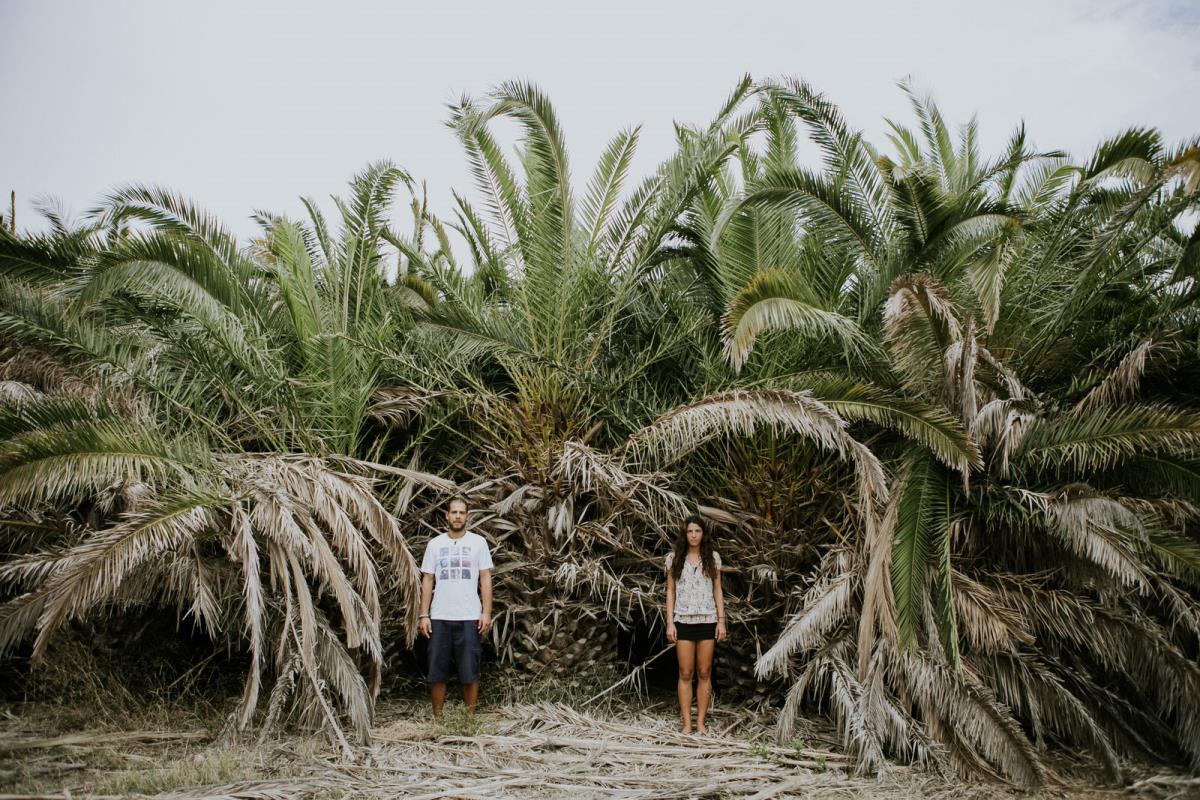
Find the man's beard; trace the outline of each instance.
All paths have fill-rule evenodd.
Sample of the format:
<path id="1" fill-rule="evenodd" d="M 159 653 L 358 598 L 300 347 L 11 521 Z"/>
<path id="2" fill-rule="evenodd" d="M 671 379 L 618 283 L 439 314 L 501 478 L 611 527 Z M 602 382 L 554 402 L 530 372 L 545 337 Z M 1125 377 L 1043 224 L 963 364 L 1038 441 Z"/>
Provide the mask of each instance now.
<path id="1" fill-rule="evenodd" d="M 456 532 L 464 530 L 466 525 L 465 521 L 462 523 L 457 525 L 454 523 L 447 523 L 451 531 Z"/>

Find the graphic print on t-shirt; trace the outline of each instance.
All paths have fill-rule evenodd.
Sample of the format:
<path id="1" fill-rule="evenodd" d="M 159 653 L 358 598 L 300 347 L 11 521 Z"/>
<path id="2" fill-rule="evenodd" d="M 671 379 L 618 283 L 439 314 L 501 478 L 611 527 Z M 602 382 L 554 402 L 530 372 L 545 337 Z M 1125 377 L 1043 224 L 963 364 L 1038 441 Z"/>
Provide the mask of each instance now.
<path id="1" fill-rule="evenodd" d="M 438 555 L 438 580 L 469 581 L 473 579 L 471 549 L 469 545 L 453 545 L 440 547 Z"/>

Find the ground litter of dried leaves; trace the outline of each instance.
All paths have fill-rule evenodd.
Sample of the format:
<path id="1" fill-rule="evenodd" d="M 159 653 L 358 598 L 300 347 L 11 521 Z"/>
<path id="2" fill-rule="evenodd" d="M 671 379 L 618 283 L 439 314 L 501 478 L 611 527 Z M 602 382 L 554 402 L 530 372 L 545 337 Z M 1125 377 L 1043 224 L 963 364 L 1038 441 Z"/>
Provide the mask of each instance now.
<path id="1" fill-rule="evenodd" d="M 716 708 L 708 736 L 682 735 L 667 703 L 618 705 L 590 713 L 551 703 L 506 706 L 468 718 L 453 709 L 443 724 L 432 724 L 422 703 L 410 701 L 382 706 L 371 744 L 348 763 L 319 738 L 290 737 L 237 746 L 218 743 L 208 731 L 151 730 L 47 732 L 35 715 L 9 711 L 0 728 L 0 799 L 67 797 L 262 798 L 628 798 L 872 798 L 998 798 L 1034 796 L 989 783 L 966 783 L 911 768 L 894 767 L 881 779 L 853 776 L 846 756 L 829 740 L 795 741 L 784 748 L 768 741 L 765 725 L 748 712 Z M 1035 795 L 1048 798 L 1191 797 L 1200 795 L 1200 783 L 1186 776 L 1156 776 L 1122 789 L 1061 785 Z"/>

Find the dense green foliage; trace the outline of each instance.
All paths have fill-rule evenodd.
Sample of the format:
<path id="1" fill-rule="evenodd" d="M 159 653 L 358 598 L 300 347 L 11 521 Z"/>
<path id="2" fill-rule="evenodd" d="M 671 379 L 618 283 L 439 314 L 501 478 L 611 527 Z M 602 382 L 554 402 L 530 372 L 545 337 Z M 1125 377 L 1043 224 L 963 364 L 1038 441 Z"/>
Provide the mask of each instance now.
<path id="1" fill-rule="evenodd" d="M 876 149 L 802 81 L 756 84 L 744 79 L 708 127 L 679 127 L 676 154 L 633 188 L 625 187 L 639 131 L 618 133 L 581 191 L 573 185 L 564 136 L 551 104 L 535 87 L 515 82 L 452 108 L 451 123 L 477 180 L 478 201 L 456 195 L 452 217 L 436 216 L 397 167 L 375 164 L 353 180 L 335 232 L 310 201 L 305 221 L 260 214 L 261 236 L 245 247 L 177 195 L 140 186 L 118 190 L 77 228 L 55 217 L 48 235 L 0 235 L 0 334 L 4 342 L 0 503 L 5 506 L 0 649 L 31 643 L 36 658 L 67 622 L 103 611 L 171 603 L 213 636 L 251 653 L 245 693 L 230 730 L 288 719 L 366 737 L 387 639 L 412 637 L 416 550 L 442 494 L 456 484 L 469 492 L 499 559 L 495 645 L 502 658 L 531 671 L 559 670 L 611 655 L 611 628 L 656 617 L 662 556 L 682 514 L 696 505 L 719 527 L 737 644 L 760 653 L 755 672 L 786 691 L 779 732 L 787 737 L 806 697 L 830 710 L 864 769 L 883 770 L 886 757 L 942 762 L 1035 786 L 1046 779 L 1048 746 L 1085 746 L 1117 776 L 1126 753 L 1200 762 L 1200 542 L 1199 297 L 1200 149 L 1195 141 L 1170 150 L 1155 131 L 1133 129 L 1102 143 L 1085 163 L 1034 149 L 1022 126 L 997 157 L 981 155 L 974 121 L 953 135 L 933 102 L 912 95 L 915 128 L 889 122 L 891 152 Z M 387 212 L 401 187 L 413 193 L 411 225 L 401 228 Z M 515 161 L 492 132 L 502 116 L 521 128 Z M 820 147 L 820 165 L 799 163 L 803 135 Z"/>

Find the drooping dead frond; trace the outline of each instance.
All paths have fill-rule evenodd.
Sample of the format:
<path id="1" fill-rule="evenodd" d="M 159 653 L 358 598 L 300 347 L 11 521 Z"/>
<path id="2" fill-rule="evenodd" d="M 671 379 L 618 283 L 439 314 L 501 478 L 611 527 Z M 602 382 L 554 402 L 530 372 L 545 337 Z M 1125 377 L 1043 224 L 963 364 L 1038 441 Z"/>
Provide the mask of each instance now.
<path id="1" fill-rule="evenodd" d="M 563 450 L 552 471 L 552 478 L 565 480 L 581 492 L 596 493 L 609 498 L 618 506 L 625 507 L 647 523 L 660 526 L 672 525 L 689 511 L 689 504 L 682 496 L 666 488 L 661 475 L 652 474 L 644 475 L 630 471 L 621 456 L 603 453 L 577 441 L 569 441 L 563 444 Z"/>
<path id="2" fill-rule="evenodd" d="M 806 652 L 823 644 L 827 636 L 844 621 L 850 609 L 857 576 L 850 566 L 850 555 L 843 551 L 836 551 L 825 557 L 828 567 L 818 571 L 824 576 L 805 593 L 801 610 L 790 620 L 772 646 L 758 658 L 755 664 L 755 674 L 761 680 L 784 671 L 793 654 Z"/>
<path id="3" fill-rule="evenodd" d="M 714 395 L 671 411 L 631 436 L 623 449 L 628 451 L 641 452 L 664 463 L 673 463 L 714 437 L 724 434 L 748 436 L 763 428 L 782 433 L 796 434 L 812 442 L 822 449 L 853 460 L 859 469 L 860 488 L 879 502 L 888 495 L 882 469 L 873 453 L 862 447 L 845 431 L 845 422 L 810 393 L 760 389 L 756 390 L 735 390 Z"/>
<path id="4" fill-rule="evenodd" d="M 1034 417 L 1032 406 L 1028 401 L 1012 398 L 997 398 L 985 404 L 970 422 L 970 433 L 973 439 L 992 452 L 992 461 L 1002 478 L 1008 475 L 1010 461 Z"/>
<path id="5" fill-rule="evenodd" d="M 964 671 L 961 677 L 917 652 L 909 652 L 900 656 L 907 687 L 916 701 L 926 708 L 934 710 L 947 726 L 953 726 L 956 735 L 973 745 L 983 757 L 1000 769 L 1002 773 L 1022 786 L 1034 788 L 1045 782 L 1046 772 L 1035 749 L 1011 715 L 979 681 L 970 671 Z"/>
<path id="6" fill-rule="evenodd" d="M 955 608 L 960 630 L 972 651 L 989 654 L 1000 653 L 1016 653 L 1020 647 L 1033 645 L 1035 641 L 1026 624 L 1017 611 L 1005 604 L 1002 597 L 987 586 L 963 573 L 956 571 L 953 582 Z"/>
<path id="7" fill-rule="evenodd" d="M 777 731 L 777 738 L 782 741 L 792 732 L 799 703 L 806 692 L 818 693 L 829 700 L 832 713 L 843 738 L 843 745 L 855 756 L 857 770 L 867 774 L 879 774 L 886 768 L 883 735 L 872 708 L 865 705 L 866 695 L 864 687 L 847 663 L 849 643 L 844 637 L 827 645 L 810 660 L 799 678 L 789 691 Z"/>
<path id="8" fill-rule="evenodd" d="M 1164 343 L 1151 337 L 1144 340 L 1123 357 L 1104 379 L 1075 404 L 1072 410 L 1078 412 L 1090 410 L 1104 406 L 1110 406 L 1135 397 L 1139 389 L 1142 376 L 1153 352 L 1164 347 Z"/>
<path id="9" fill-rule="evenodd" d="M 894 362 L 905 384 L 910 390 L 920 393 L 940 393 L 945 384 L 944 370 L 931 371 L 932 364 L 942 365 L 947 349 L 962 339 L 962 329 L 945 288 L 935 280 L 923 275 L 900 277 L 893 284 L 883 312 L 884 334 Z"/>
<path id="10" fill-rule="evenodd" d="M 673 409 L 629 438 L 625 449 L 644 452 L 662 463 L 669 464 L 683 457 L 714 437 L 724 434 L 750 436 L 761 428 L 797 434 L 811 440 L 821 448 L 846 457 L 850 438 L 845 432 L 845 422 L 808 392 L 792 392 L 772 390 L 735 390 L 704 398 L 689 405 Z"/>
<path id="11" fill-rule="evenodd" d="M 96 533 L 73 550 L 71 562 L 55 574 L 41 590 L 46 595 L 45 606 L 38 620 L 34 652 L 35 657 L 42 655 L 63 624 L 91 612 L 119 591 L 124 578 L 145 563 L 190 543 L 195 535 L 213 524 L 213 506 L 222 502 L 222 498 L 208 494 L 189 493 L 165 500 L 106 531 Z"/>
<path id="12" fill-rule="evenodd" d="M 1042 507 L 1053 524 L 1053 528 L 1073 551 L 1102 568 L 1127 585 L 1136 587 L 1143 592 L 1148 591 L 1149 585 L 1145 568 L 1128 544 L 1128 538 L 1141 534 L 1142 526 L 1137 516 L 1118 501 L 1099 494 L 1086 485 L 1071 485 L 1045 497 L 1029 496 Z"/>
<path id="13" fill-rule="evenodd" d="M 943 359 L 944 373 L 947 377 L 947 381 L 943 388 L 943 398 L 949 407 L 956 410 L 960 419 L 968 422 L 974 419 L 978 410 L 975 374 L 978 353 L 973 317 L 967 317 L 961 337 L 948 346 L 944 352 Z"/>

